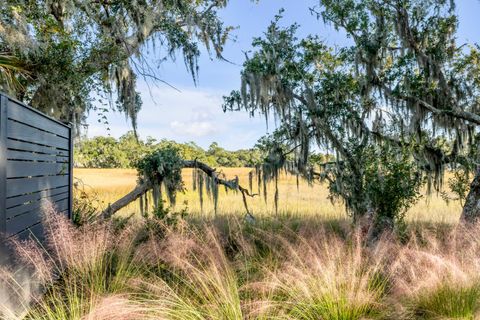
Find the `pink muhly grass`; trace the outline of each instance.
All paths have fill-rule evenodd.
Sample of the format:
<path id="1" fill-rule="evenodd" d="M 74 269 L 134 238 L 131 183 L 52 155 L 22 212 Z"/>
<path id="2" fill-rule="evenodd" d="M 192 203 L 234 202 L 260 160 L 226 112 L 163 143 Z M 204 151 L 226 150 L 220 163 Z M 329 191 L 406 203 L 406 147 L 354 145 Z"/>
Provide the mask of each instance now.
<path id="1" fill-rule="evenodd" d="M 43 288 L 44 294 L 42 298 L 31 296 L 34 308 L 30 311 L 32 315 L 47 314 L 46 319 L 78 318 L 93 307 L 97 296 L 118 292 L 127 288 L 129 279 L 138 273 L 130 259 L 134 250 L 132 235 L 138 233 L 136 226 L 132 224 L 115 237 L 111 223 L 106 222 L 87 225 L 77 228 L 63 215 L 56 213 L 55 208 L 47 202 L 43 209 L 44 216 L 43 220 L 45 241 L 43 246 L 36 240 L 19 241 L 13 239 L 13 246 L 17 254 L 18 263 L 27 269 L 39 288 Z"/>
<path id="2" fill-rule="evenodd" d="M 143 258 L 149 262 L 155 261 L 166 266 L 173 277 L 168 281 L 158 277 L 143 283 L 143 286 L 152 296 L 149 302 L 157 301 L 157 311 L 160 317 L 165 317 L 172 319 L 243 319 L 239 291 L 238 280 L 230 262 L 226 256 L 217 233 L 211 228 L 207 228 L 200 231 L 192 228 L 186 232 L 180 233 L 168 231 L 163 240 L 158 242 L 150 241 L 142 250 Z"/>
<path id="3" fill-rule="evenodd" d="M 370 250 L 364 246 L 364 242 L 359 235 L 354 236 L 351 243 L 339 238 L 330 232 L 321 229 L 313 234 L 309 234 L 309 238 L 297 237 L 297 241 L 293 242 L 281 237 L 276 237 L 277 243 L 281 243 L 279 258 L 283 257 L 283 261 L 278 269 L 271 272 L 264 285 L 270 288 L 269 299 L 272 306 L 268 312 L 281 317 L 300 319 L 359 319 L 377 315 L 382 312 L 382 307 L 388 275 L 384 274 L 382 259 L 379 255 L 374 259 Z M 376 249 L 377 254 L 384 254 L 384 250 Z"/>
<path id="4" fill-rule="evenodd" d="M 156 319 L 151 316 L 151 309 L 147 306 L 134 301 L 125 295 L 120 295 L 111 295 L 96 299 L 98 300 L 87 314 L 80 319 L 83 320 L 128 320 L 151 319 Z"/>
<path id="5" fill-rule="evenodd" d="M 401 302 L 397 309 L 403 317 L 408 319 L 466 318 L 475 319 L 480 316 L 480 225 L 472 227 L 459 227 L 440 236 L 425 231 L 418 236 L 412 236 L 410 242 L 406 245 L 398 248 L 397 261 L 390 267 L 395 276 L 392 299 Z"/>

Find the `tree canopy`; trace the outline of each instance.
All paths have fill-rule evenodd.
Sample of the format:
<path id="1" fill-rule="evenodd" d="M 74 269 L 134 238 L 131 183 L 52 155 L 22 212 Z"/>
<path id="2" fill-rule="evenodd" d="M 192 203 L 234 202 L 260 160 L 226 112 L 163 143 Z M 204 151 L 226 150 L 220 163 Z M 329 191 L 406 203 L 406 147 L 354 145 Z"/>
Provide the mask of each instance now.
<path id="1" fill-rule="evenodd" d="M 131 119 L 135 131 L 137 125 L 136 116 L 141 106 L 141 100 L 136 88 L 137 79 L 163 81 L 156 70 L 159 64 L 168 59 L 174 59 L 179 52 L 195 81 L 198 69 L 197 60 L 200 54 L 200 46 L 204 45 L 212 54 L 221 57 L 222 49 L 231 28 L 224 25 L 217 15 L 217 9 L 227 5 L 225 0 L 201 0 L 197 1 L 183 0 L 156 0 L 136 1 L 114 0 L 69 0 L 37 1 L 8 0 L 0 2 L 0 52 L 3 57 L 10 57 L 9 66 L 21 66 L 22 72 L 11 67 L 8 74 L 1 72 L 0 85 L 19 99 L 58 119 L 80 125 L 89 111 L 96 111 L 102 116 L 112 108 L 122 112 Z M 154 63 L 146 57 L 145 52 L 155 53 Z M 19 83 L 12 85 L 14 79 Z"/>
<path id="2" fill-rule="evenodd" d="M 344 30 L 353 41 L 353 45 L 339 48 L 330 48 L 315 34 L 301 39 L 297 37 L 297 25 L 280 27 L 281 14 L 277 16 L 263 36 L 253 41 L 254 50 L 246 59 L 242 73 L 242 87 L 225 98 L 225 110 L 245 110 L 251 114 L 273 115 L 280 119 L 279 139 L 290 145 L 295 155 L 294 162 L 289 162 L 279 155 L 275 171 L 285 167 L 310 179 L 322 178 L 329 181 L 332 194 L 340 196 L 356 220 L 367 218 L 380 228 L 392 228 L 395 222 L 417 197 L 424 173 L 429 188 L 441 188 L 445 166 L 462 165 L 472 170 L 478 162 L 478 142 L 480 71 L 478 44 L 456 44 L 456 34 L 458 22 L 453 1 L 433 0 L 345 0 L 337 1 L 321 0 L 319 5 L 311 11 L 324 21 Z M 314 167 L 308 160 L 313 146 L 334 152 L 336 161 Z M 381 199 L 397 199 L 389 203 L 393 208 L 387 208 Z M 395 189 L 390 184 L 394 180 Z"/>

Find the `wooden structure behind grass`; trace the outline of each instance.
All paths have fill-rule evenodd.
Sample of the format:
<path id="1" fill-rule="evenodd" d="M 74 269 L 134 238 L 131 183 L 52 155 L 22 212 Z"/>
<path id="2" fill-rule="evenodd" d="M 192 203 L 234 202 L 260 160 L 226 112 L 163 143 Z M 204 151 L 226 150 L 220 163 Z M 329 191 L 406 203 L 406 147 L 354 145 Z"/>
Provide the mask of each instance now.
<path id="1" fill-rule="evenodd" d="M 72 163 L 72 127 L 51 118 L 5 95 L 0 93 L 0 234 L 6 237 L 18 236 L 23 239 L 32 236 L 42 238 L 41 208 L 45 200 L 52 202 L 59 212 L 71 217 L 72 207 L 72 181 L 73 176 Z"/>

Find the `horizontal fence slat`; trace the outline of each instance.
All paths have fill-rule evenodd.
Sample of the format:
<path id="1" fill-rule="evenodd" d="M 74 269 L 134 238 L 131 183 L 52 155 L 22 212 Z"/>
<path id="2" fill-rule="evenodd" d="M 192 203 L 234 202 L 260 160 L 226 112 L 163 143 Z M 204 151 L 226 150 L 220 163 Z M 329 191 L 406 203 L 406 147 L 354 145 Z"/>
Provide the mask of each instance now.
<path id="1" fill-rule="evenodd" d="M 60 148 L 67 150 L 69 149 L 69 140 L 47 132 L 36 129 L 24 124 L 17 122 L 13 121 L 9 119 L 7 123 L 7 137 L 32 142 L 50 146 Z"/>
<path id="2" fill-rule="evenodd" d="M 12 160 L 19 160 L 38 161 L 53 162 L 68 163 L 69 159 L 65 156 L 61 156 L 46 154 L 23 151 L 9 150 L 7 152 L 7 159 Z"/>
<path id="3" fill-rule="evenodd" d="M 11 179 L 7 179 L 7 198 L 15 196 L 43 190 L 51 189 L 56 187 L 65 186 L 69 184 L 69 178 L 68 174 L 63 176 L 37 177 L 31 178 Z"/>
<path id="4" fill-rule="evenodd" d="M 33 209 L 21 215 L 15 216 L 14 218 L 8 219 L 6 224 L 7 228 L 7 233 L 11 234 L 15 234 L 23 230 L 27 227 L 35 224 L 41 221 L 43 213 L 40 207 L 37 209 Z M 68 209 L 68 199 L 64 199 L 53 203 L 58 213 Z"/>
<path id="5" fill-rule="evenodd" d="M 64 193 L 49 197 L 40 199 L 24 204 L 20 205 L 7 209 L 6 210 L 6 219 L 10 219 L 14 217 L 25 213 L 29 211 L 35 210 L 39 210 L 43 207 L 42 206 L 47 200 L 51 202 L 59 202 L 57 201 L 68 199 L 69 195 L 68 191 Z"/>
<path id="6" fill-rule="evenodd" d="M 28 109 L 14 101 L 10 100 L 8 108 L 8 118 L 9 118 L 25 123 L 31 124 L 31 125 L 40 129 L 48 131 L 65 138 L 69 138 L 69 128 L 61 125 L 40 114 Z"/>
<path id="7" fill-rule="evenodd" d="M 7 209 L 16 206 L 30 202 L 34 201 L 38 201 L 41 199 L 67 193 L 68 195 L 69 189 L 68 184 L 59 188 L 52 189 L 48 190 L 44 190 L 40 192 L 32 193 L 26 195 L 18 196 L 20 197 L 8 198 L 6 201 L 6 205 Z"/>
<path id="8" fill-rule="evenodd" d="M 44 239 L 44 230 L 43 225 L 39 222 L 36 224 L 31 226 L 25 230 L 22 231 L 17 234 L 12 234 L 8 236 L 15 236 L 19 239 L 21 240 L 25 240 L 30 239 L 36 241 L 43 241 Z"/>
<path id="9" fill-rule="evenodd" d="M 35 224 L 41 221 L 43 213 L 41 209 L 34 209 L 21 215 L 15 217 L 11 219 L 7 219 L 6 226 L 6 230 L 7 234 L 15 234 L 23 230 L 27 227 Z M 68 199 L 64 199 L 66 200 L 61 200 L 57 202 L 53 203 L 54 207 L 56 208 L 59 213 L 67 209 L 68 209 Z"/>
<path id="10" fill-rule="evenodd" d="M 7 235 L 14 235 L 25 229 L 30 226 L 34 225 L 42 221 L 42 214 L 40 210 L 34 210 L 11 220 L 7 220 L 6 225 L 6 231 Z"/>
<path id="11" fill-rule="evenodd" d="M 68 163 L 48 163 L 40 162 L 18 161 L 7 161 L 7 178 L 12 178 L 47 175 L 53 176 L 54 175 L 63 175 L 69 173 L 69 167 Z"/>
<path id="12" fill-rule="evenodd" d="M 7 148 L 12 149 L 22 150 L 24 151 L 35 152 L 53 155 L 64 156 L 68 156 L 69 152 L 66 150 L 62 150 L 51 147 L 43 146 L 36 144 L 25 142 L 14 140 L 10 138 L 11 139 L 7 139 Z"/>

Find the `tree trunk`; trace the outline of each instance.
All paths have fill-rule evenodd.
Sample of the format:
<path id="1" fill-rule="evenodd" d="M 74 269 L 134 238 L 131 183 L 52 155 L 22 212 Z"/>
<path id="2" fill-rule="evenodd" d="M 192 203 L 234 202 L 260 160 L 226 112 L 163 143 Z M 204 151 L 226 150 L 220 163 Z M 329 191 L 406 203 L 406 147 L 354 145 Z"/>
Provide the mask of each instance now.
<path id="1" fill-rule="evenodd" d="M 470 187 L 470 191 L 467 197 L 463 210 L 461 218 L 461 222 L 465 224 L 472 224 L 478 222 L 480 219 L 480 166 L 479 166 L 476 173 L 473 181 Z"/>
<path id="2" fill-rule="evenodd" d="M 103 219 L 107 219 L 109 218 L 118 211 L 134 201 L 145 194 L 149 190 L 151 189 L 151 185 L 146 183 L 136 185 L 135 189 L 111 205 L 107 206 L 109 207 L 100 214 Z"/>
<path id="3" fill-rule="evenodd" d="M 379 240 L 385 235 L 389 235 L 393 232 L 395 225 L 395 221 L 392 217 L 380 216 L 375 213 L 372 218 L 369 226 L 366 239 L 368 244 L 375 244 Z"/>

